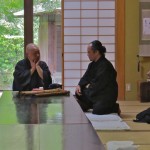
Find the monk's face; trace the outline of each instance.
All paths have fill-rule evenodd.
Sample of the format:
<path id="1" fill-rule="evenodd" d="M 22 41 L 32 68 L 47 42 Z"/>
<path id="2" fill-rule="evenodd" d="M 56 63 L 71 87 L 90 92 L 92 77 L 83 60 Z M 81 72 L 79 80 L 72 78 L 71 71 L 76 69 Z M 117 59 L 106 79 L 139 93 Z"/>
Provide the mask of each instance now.
<path id="1" fill-rule="evenodd" d="M 89 58 L 90 61 L 96 61 L 99 56 L 99 52 L 97 51 L 95 51 L 93 50 L 91 45 L 88 45 L 87 50 L 87 54 Z"/>
<path id="2" fill-rule="evenodd" d="M 39 49 L 33 49 L 29 51 L 28 50 L 27 56 L 30 61 L 34 61 L 35 63 L 39 61 L 40 57 L 40 53 Z"/>

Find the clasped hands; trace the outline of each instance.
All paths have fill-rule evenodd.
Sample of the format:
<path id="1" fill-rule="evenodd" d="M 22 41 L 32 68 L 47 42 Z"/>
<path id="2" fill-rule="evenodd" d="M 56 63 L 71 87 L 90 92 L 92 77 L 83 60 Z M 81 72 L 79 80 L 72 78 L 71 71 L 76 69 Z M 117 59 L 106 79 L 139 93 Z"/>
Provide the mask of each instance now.
<path id="1" fill-rule="evenodd" d="M 37 62 L 34 60 L 29 60 L 31 65 L 31 76 L 34 72 L 34 71 L 38 69 L 39 66 L 40 68 L 39 63 L 39 59 Z"/>
<path id="2" fill-rule="evenodd" d="M 43 71 L 39 65 L 39 59 L 36 63 L 36 61 L 31 61 L 30 59 L 31 68 L 30 72 L 31 70 L 31 76 L 33 74 L 36 69 L 37 71 L 37 72 L 41 79 L 43 80 Z"/>
<path id="3" fill-rule="evenodd" d="M 34 72 L 37 68 L 38 66 L 39 68 L 39 59 L 37 62 L 34 60 L 30 60 L 31 68 L 33 71 Z"/>

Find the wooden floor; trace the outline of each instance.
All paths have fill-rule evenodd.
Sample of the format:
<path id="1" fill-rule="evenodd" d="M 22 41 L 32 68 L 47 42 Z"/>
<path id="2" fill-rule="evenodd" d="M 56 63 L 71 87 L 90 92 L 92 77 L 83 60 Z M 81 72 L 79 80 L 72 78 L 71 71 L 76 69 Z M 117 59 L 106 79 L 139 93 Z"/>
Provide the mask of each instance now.
<path id="1" fill-rule="evenodd" d="M 121 118 L 130 126 L 131 130 L 127 131 L 97 131 L 97 133 L 101 140 L 105 145 L 106 147 L 106 143 L 109 141 L 129 141 L 127 140 L 133 141 L 135 145 L 139 145 L 139 146 L 138 150 L 150 150 L 150 124 L 143 123 L 139 123 L 133 122 L 133 119 L 135 119 L 137 114 L 142 111 L 150 107 L 150 102 L 144 103 L 142 103 L 138 101 L 119 101 L 120 106 L 121 110 Z"/>

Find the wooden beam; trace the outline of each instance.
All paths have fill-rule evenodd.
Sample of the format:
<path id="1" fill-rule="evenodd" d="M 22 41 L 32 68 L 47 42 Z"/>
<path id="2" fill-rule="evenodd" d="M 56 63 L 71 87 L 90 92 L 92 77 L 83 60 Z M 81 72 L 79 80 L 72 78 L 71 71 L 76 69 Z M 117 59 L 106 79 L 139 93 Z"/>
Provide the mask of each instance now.
<path id="1" fill-rule="evenodd" d="M 24 0 L 24 50 L 26 46 L 28 43 L 33 43 L 33 0 Z"/>
<path id="2" fill-rule="evenodd" d="M 116 0 L 116 60 L 115 58 L 116 62 L 116 68 L 118 75 L 117 79 L 119 88 L 118 99 L 119 100 L 124 100 L 125 98 L 125 0 Z"/>

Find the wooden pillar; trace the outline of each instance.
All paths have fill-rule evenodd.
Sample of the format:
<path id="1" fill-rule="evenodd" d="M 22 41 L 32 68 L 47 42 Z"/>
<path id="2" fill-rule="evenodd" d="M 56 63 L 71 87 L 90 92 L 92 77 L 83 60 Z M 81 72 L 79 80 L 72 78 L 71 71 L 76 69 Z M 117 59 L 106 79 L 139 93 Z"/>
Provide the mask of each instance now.
<path id="1" fill-rule="evenodd" d="M 116 47 L 116 67 L 118 75 L 117 79 L 119 87 L 118 101 L 119 100 L 125 100 L 125 0 L 116 0 L 116 44 L 117 42 Z"/>
<path id="2" fill-rule="evenodd" d="M 33 0 L 24 0 L 24 51 L 26 46 L 28 43 L 33 43 Z"/>
<path id="3" fill-rule="evenodd" d="M 49 52 L 48 58 L 51 58 L 49 59 L 50 69 L 53 74 L 54 73 L 56 72 L 56 29 L 54 21 L 49 20 L 48 27 L 48 54 Z"/>

